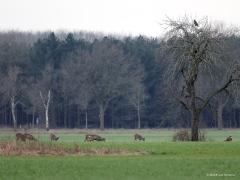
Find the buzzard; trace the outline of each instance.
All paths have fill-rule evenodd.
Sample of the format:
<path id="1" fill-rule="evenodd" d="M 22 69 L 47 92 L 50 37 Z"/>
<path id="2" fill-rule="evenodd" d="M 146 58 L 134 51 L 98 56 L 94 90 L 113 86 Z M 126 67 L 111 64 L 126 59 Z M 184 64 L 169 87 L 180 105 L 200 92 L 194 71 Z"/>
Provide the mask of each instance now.
<path id="1" fill-rule="evenodd" d="M 194 25 L 198 27 L 199 26 L 196 20 L 194 18 Z"/>

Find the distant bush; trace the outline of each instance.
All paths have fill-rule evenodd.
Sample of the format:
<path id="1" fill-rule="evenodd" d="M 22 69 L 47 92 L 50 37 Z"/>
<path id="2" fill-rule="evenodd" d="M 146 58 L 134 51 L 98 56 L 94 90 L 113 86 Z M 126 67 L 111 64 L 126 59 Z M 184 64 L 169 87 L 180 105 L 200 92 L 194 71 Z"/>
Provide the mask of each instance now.
<path id="1" fill-rule="evenodd" d="M 191 139 L 191 138 L 190 134 L 188 130 L 179 130 L 179 131 L 175 133 L 173 137 L 173 141 L 190 141 Z"/>
<path id="2" fill-rule="evenodd" d="M 191 133 L 187 130 L 179 130 L 179 131 L 175 133 L 173 137 L 173 141 L 190 141 L 191 139 Z M 204 141 L 206 140 L 206 136 L 204 132 L 200 131 L 199 132 L 199 141 Z"/>

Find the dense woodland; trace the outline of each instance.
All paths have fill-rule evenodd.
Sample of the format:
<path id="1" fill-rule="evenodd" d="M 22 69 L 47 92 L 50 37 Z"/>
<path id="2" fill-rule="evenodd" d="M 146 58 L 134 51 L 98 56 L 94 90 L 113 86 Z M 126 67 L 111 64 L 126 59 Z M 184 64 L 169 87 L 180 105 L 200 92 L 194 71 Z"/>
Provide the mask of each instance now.
<path id="1" fill-rule="evenodd" d="M 165 47 L 173 39 L 167 40 L 163 38 L 153 38 L 141 36 L 135 37 L 113 36 L 95 33 L 79 32 L 47 32 L 35 33 L 10 31 L 0 33 L 0 109 L 0 127 L 46 128 L 136 128 L 191 127 L 191 118 L 189 113 L 183 105 L 174 99 L 168 88 L 168 68 L 172 60 L 171 53 L 164 51 Z M 230 127 L 235 128 L 240 126 L 240 98 L 236 87 L 232 87 L 227 91 L 222 92 L 210 100 L 200 117 L 200 127 Z M 202 71 L 198 83 L 200 94 L 205 94 L 207 90 L 220 86 L 232 64 L 230 62 L 240 62 L 240 37 L 235 34 L 226 34 L 223 41 L 228 44 L 219 57 L 229 61 L 229 65 L 218 63 L 218 67 L 210 73 Z M 208 77 L 213 81 L 205 81 Z"/>

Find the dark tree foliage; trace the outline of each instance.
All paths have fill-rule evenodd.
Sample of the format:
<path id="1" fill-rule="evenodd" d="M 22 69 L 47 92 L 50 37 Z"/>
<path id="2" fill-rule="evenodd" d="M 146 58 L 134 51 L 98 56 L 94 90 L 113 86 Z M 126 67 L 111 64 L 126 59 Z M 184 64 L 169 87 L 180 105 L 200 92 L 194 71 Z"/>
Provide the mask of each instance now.
<path id="1" fill-rule="evenodd" d="M 175 102 L 169 100 L 169 95 L 166 91 L 163 74 L 172 58 L 158 50 L 165 46 L 165 42 L 160 39 L 144 37 L 145 36 L 119 38 L 112 36 L 105 36 L 94 34 L 65 33 L 62 39 L 58 34 L 53 32 L 38 34 L 11 32 L 13 33 L 0 33 L 0 83 L 2 87 L 0 90 L 0 126 L 13 126 L 13 118 L 9 99 L 6 92 L 6 81 L 7 73 L 11 67 L 17 67 L 21 73 L 21 91 L 19 91 L 17 104 L 15 104 L 15 116 L 17 127 L 36 127 L 39 121 L 38 127 L 45 127 L 45 113 L 39 92 L 43 87 L 42 79 L 48 75 L 44 73 L 47 66 L 51 66 L 53 68 L 51 76 L 49 75 L 51 87 L 51 98 L 49 104 L 49 124 L 50 128 L 99 128 L 100 124 L 99 117 L 99 104 L 97 104 L 97 92 L 101 92 L 105 88 L 104 96 L 108 100 L 107 105 L 104 110 L 104 128 L 138 128 L 138 115 L 137 110 L 132 103 L 130 96 L 134 95 L 134 92 L 129 92 L 135 88 L 143 86 L 146 97 L 144 104 L 141 108 L 141 128 L 178 127 L 191 127 L 191 122 L 190 117 L 186 109 Z M 222 127 L 240 127 L 240 118 L 239 93 L 230 90 L 231 96 L 222 110 Z M 220 95 L 210 102 L 211 106 L 207 106 L 201 115 L 201 127 L 217 127 L 216 110 L 218 100 L 225 99 L 226 94 Z M 236 35 L 230 37 L 226 37 L 225 41 L 232 45 L 228 51 L 234 56 L 235 61 L 240 62 L 240 38 Z M 99 85 L 99 82 L 92 82 L 109 79 L 118 85 L 118 89 L 109 97 L 111 92 L 109 83 Z M 127 74 L 127 77 L 123 77 L 119 78 L 117 73 L 112 72 L 112 77 L 107 79 L 111 71 L 118 71 L 123 76 Z M 84 99 L 89 92 L 93 92 L 85 104 Z M 108 61 L 108 57 L 112 59 L 110 64 L 103 65 L 102 62 Z M 143 72 L 141 77 L 136 78 L 136 72 Z M 129 62 L 130 66 L 122 66 L 121 62 Z M 102 73 L 100 66 L 105 71 L 109 71 L 109 73 Z M 142 79 L 141 86 L 138 86 L 139 79 Z M 71 77 L 67 77 L 63 72 L 65 71 Z M 122 82 L 117 82 L 121 79 Z"/>

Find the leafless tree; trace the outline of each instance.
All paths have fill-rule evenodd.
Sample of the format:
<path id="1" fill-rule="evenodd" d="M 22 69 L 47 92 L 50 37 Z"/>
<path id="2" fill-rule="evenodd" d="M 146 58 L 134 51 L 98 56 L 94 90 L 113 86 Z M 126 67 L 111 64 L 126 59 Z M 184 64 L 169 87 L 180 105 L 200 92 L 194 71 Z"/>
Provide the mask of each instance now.
<path id="1" fill-rule="evenodd" d="M 201 81 L 199 84 L 201 88 L 199 89 L 203 89 L 202 92 L 201 96 L 205 96 L 203 95 L 208 93 L 207 92 L 215 90 L 213 89 L 218 89 L 221 85 L 225 83 L 226 79 L 222 77 L 226 77 L 229 73 L 228 71 L 229 65 L 224 65 L 217 67 L 215 67 L 215 69 L 216 70 L 212 71 L 212 74 L 205 72 Z M 215 118 L 217 125 L 217 126 L 220 131 L 223 127 L 223 111 L 230 99 L 230 97 L 234 97 L 232 95 L 233 86 L 229 86 L 228 88 L 214 96 L 211 101 L 209 106 L 213 113 L 213 117 Z M 209 76 L 211 78 L 207 84 L 206 80 Z M 215 75 L 214 76 L 214 77 L 211 76 Z M 230 60 L 230 55 L 229 58 Z"/>
<path id="2" fill-rule="evenodd" d="M 76 94 L 77 87 L 79 83 L 77 80 L 78 76 L 76 76 L 75 72 L 77 68 L 78 68 L 76 64 L 71 61 L 68 61 L 70 62 L 62 65 L 63 66 L 60 73 L 61 77 L 61 82 L 62 80 L 61 87 L 61 91 L 63 98 L 64 116 L 64 125 L 66 129 L 67 127 L 67 113 L 68 107 L 71 103 L 71 100 L 75 98 L 77 93 Z"/>
<path id="3" fill-rule="evenodd" d="M 13 67 L 9 67 L 9 68 L 6 75 L 4 76 L 2 80 L 1 89 L 4 91 L 6 96 L 9 101 L 10 99 L 11 114 L 12 114 L 14 129 L 18 128 L 17 127 L 17 119 L 15 109 L 17 104 L 20 103 L 21 88 L 20 87 L 20 79 L 19 77 L 21 73 L 21 69 L 15 66 Z"/>
<path id="4" fill-rule="evenodd" d="M 229 101 L 230 97 L 229 93 L 226 91 L 225 90 L 225 95 L 221 94 L 220 97 L 216 98 L 217 104 L 216 112 L 217 114 L 217 126 L 220 131 L 223 127 L 223 111 L 225 107 Z"/>
<path id="5" fill-rule="evenodd" d="M 81 109 L 84 110 L 85 114 L 85 127 L 87 130 L 88 126 L 88 106 L 91 100 L 92 100 L 92 97 L 91 88 L 87 86 L 89 85 L 87 84 L 84 85 L 84 83 L 81 88 L 81 92 L 78 95 L 76 101 L 77 99 L 78 104 L 79 104 Z"/>
<path id="6" fill-rule="evenodd" d="M 49 130 L 49 113 L 48 115 L 49 111 L 49 107 L 51 96 L 51 90 L 49 89 L 46 96 L 46 93 L 44 97 L 41 90 L 40 93 L 40 95 L 43 105 L 45 109 L 46 126 L 46 130 Z"/>
<path id="7" fill-rule="evenodd" d="M 134 106 L 137 110 L 138 124 L 138 129 L 142 128 L 141 127 L 141 114 L 142 108 L 144 104 L 144 100 L 145 101 L 147 96 L 146 95 L 143 84 L 137 83 L 136 83 L 133 88 L 135 89 L 134 93 L 130 96 L 130 100 Z"/>
<path id="8" fill-rule="evenodd" d="M 131 58 L 124 54 L 122 49 L 118 45 L 113 43 L 107 39 L 100 42 L 95 42 L 89 59 L 92 63 L 90 71 L 90 80 L 92 85 L 91 90 L 93 94 L 94 99 L 99 108 L 100 129 L 104 130 L 104 120 L 105 112 L 111 100 L 112 100 L 121 94 L 123 89 L 126 88 L 127 84 L 129 83 L 128 78 L 128 74 L 130 66 Z"/>
<path id="9" fill-rule="evenodd" d="M 85 111 L 85 128 L 88 128 L 88 107 L 89 103 L 92 99 L 92 91 L 91 85 L 92 87 L 91 81 L 89 81 L 90 75 L 90 70 L 92 65 L 90 60 L 89 59 L 89 53 L 80 49 L 78 50 L 67 57 L 69 61 L 65 64 L 63 64 L 62 72 L 61 73 L 63 81 L 62 82 L 62 90 L 64 94 L 64 98 L 67 99 L 69 104 L 76 104 L 80 106 L 80 109 Z"/>
<path id="10" fill-rule="evenodd" d="M 39 87 L 34 82 L 30 82 L 30 84 L 28 88 L 26 88 L 26 95 L 28 99 L 29 100 L 31 105 L 29 109 L 29 112 L 32 112 L 32 124 L 31 122 L 33 129 L 34 127 L 35 121 L 35 117 L 36 113 L 40 114 L 42 107 L 42 103 L 39 92 Z"/>
<path id="11" fill-rule="evenodd" d="M 64 64 L 62 69 L 63 81 L 63 91 L 66 95 L 71 95 L 70 99 L 70 103 L 78 104 L 81 109 L 85 111 L 85 128 L 88 128 L 88 106 L 90 101 L 95 101 L 99 109 L 100 128 L 104 130 L 104 120 L 105 112 L 111 100 L 127 92 L 131 97 L 131 101 L 138 110 L 138 119 L 140 124 L 140 110 L 144 97 L 143 93 L 144 93 L 143 86 L 140 81 L 141 81 L 143 77 L 138 70 L 139 68 L 133 66 L 132 58 L 124 54 L 122 49 L 119 45 L 115 44 L 106 38 L 104 41 L 96 41 L 93 45 L 91 53 L 80 49 L 72 54 L 68 58 L 68 63 Z"/>
<path id="12" fill-rule="evenodd" d="M 49 109 L 51 98 L 51 92 L 53 81 L 52 83 L 53 72 L 54 74 L 52 66 L 48 64 L 42 72 L 41 78 L 38 80 L 34 86 L 35 86 L 36 90 L 36 93 L 38 88 L 38 96 L 40 99 L 42 103 L 42 106 L 45 112 L 45 124 L 46 130 L 49 130 Z M 40 100 L 36 101 L 38 103 L 39 101 Z"/>
<path id="13" fill-rule="evenodd" d="M 144 105 L 145 99 L 146 101 L 147 96 L 143 82 L 144 74 L 142 69 L 140 67 L 137 71 L 133 71 L 129 77 L 128 82 L 129 80 L 129 85 L 127 97 L 130 103 L 136 108 L 137 112 L 137 119 L 138 125 L 137 126 L 139 130 L 141 127 L 141 112 Z M 134 74 L 136 75 L 133 75 Z"/>
<path id="14" fill-rule="evenodd" d="M 17 127 L 17 119 L 15 109 L 17 104 L 20 103 L 20 96 L 22 93 L 22 87 L 23 89 L 22 83 L 20 83 L 21 79 L 22 71 L 19 67 L 21 67 L 29 62 L 29 51 L 30 45 L 29 45 L 27 40 L 23 38 L 23 33 L 10 32 L 6 32 L 4 33 L 0 33 L 0 70 L 2 74 L 2 84 L 0 88 L 1 89 L 5 92 L 4 97 L 2 98 L 9 100 L 10 100 L 11 114 L 12 114 L 13 123 L 15 130 Z"/>
<path id="15" fill-rule="evenodd" d="M 210 71 L 219 65 L 226 63 L 222 57 L 221 59 L 221 54 L 224 48 L 224 39 L 227 35 L 225 33 L 211 24 L 205 19 L 198 21 L 198 26 L 194 25 L 193 20 L 186 17 L 182 19 L 178 20 L 167 19 L 166 24 L 169 29 L 166 34 L 167 41 L 166 42 L 166 49 L 172 57 L 169 62 L 169 66 L 167 70 L 166 77 L 170 90 L 174 96 L 191 114 L 191 141 L 198 141 L 199 124 L 200 120 L 200 114 L 214 96 L 225 90 L 239 78 L 237 74 L 239 70 L 239 66 L 234 66 L 235 69 L 232 68 L 228 76 L 221 78 L 225 81 L 215 89 L 207 92 L 205 96 L 201 97 L 198 81 L 204 70 L 208 70 Z"/>

